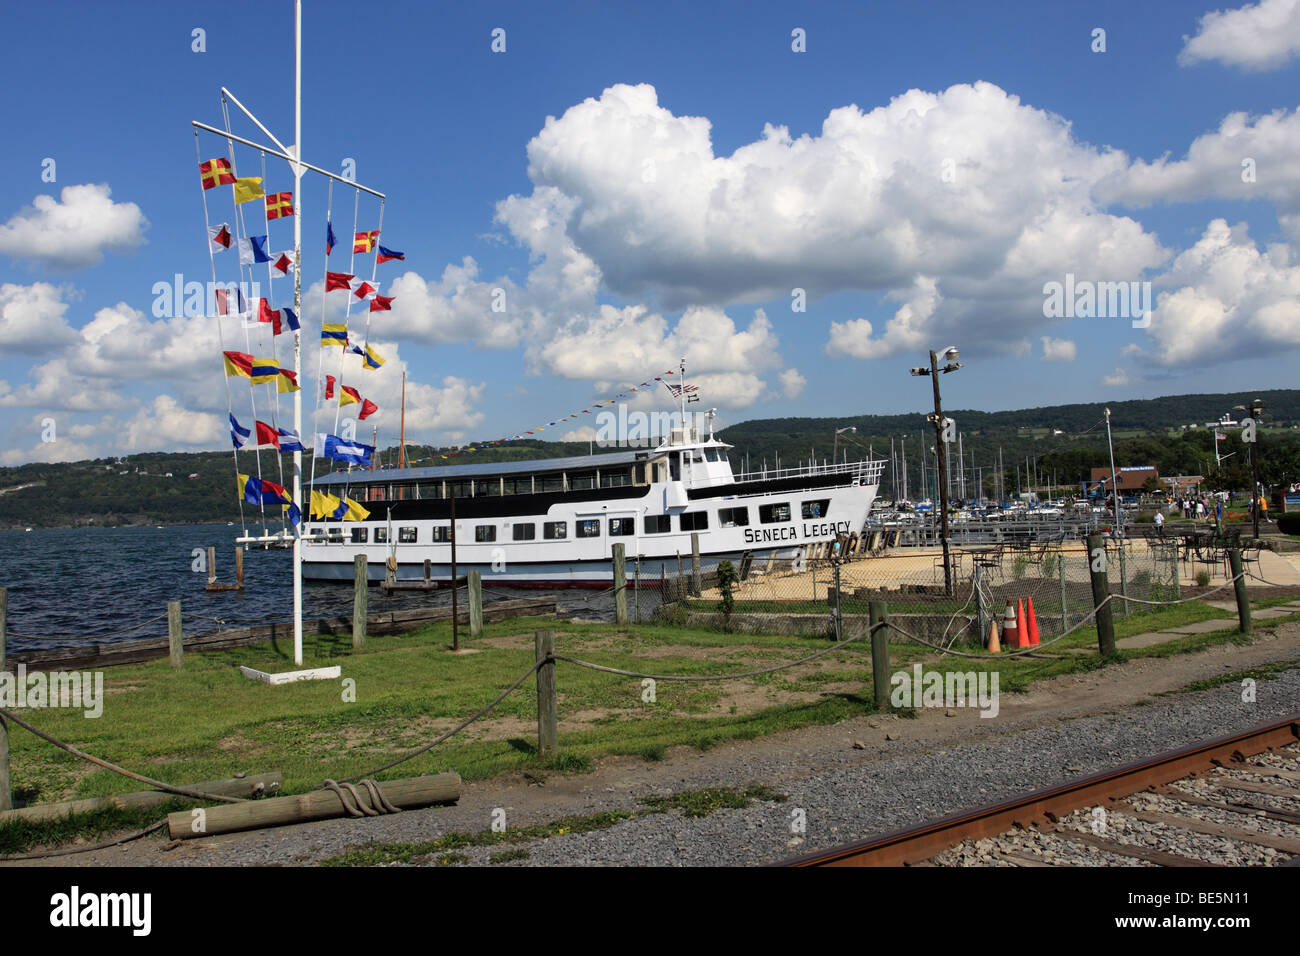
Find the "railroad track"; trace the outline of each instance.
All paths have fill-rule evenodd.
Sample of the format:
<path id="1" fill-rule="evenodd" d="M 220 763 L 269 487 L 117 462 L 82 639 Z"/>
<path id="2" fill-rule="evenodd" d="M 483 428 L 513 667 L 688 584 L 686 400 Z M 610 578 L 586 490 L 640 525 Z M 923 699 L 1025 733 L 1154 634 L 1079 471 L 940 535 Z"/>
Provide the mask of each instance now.
<path id="1" fill-rule="evenodd" d="M 1084 865 L 1194 866 L 1221 865 L 1295 865 L 1300 862 L 1300 717 L 1299 713 L 1282 721 L 1185 748 L 1060 785 L 874 838 L 786 860 L 784 866 L 1006 865 L 1017 866 Z"/>

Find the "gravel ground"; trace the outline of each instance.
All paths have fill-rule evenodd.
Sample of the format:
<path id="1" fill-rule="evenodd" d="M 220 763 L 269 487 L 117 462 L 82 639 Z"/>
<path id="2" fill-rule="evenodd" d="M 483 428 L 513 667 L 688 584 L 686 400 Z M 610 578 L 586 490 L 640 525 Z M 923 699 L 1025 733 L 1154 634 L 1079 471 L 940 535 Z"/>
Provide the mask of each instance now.
<path id="1" fill-rule="evenodd" d="M 1300 697 L 1300 672 L 1289 670 L 1273 681 L 1261 682 L 1256 705 L 1243 705 L 1236 685 L 1176 697 L 1122 714 L 1079 719 L 1060 726 L 1031 730 L 990 743 L 971 744 L 820 773 L 776 785 L 789 797 L 785 803 L 758 803 L 747 809 L 722 811 L 697 820 L 674 813 L 638 818 L 595 833 L 566 835 L 528 844 L 529 859 L 506 865 L 616 866 L 621 865 L 729 866 L 762 864 L 922 822 L 978 804 L 993 802 L 1053 783 L 1278 719 L 1294 712 Z M 1240 847 L 1226 840 L 1195 834 L 1169 836 L 1158 827 L 1111 812 L 1110 823 L 1120 839 L 1214 861 L 1235 864 L 1277 862 L 1278 851 Z M 750 766 L 735 768 L 733 779 L 718 782 L 735 786 L 779 779 L 781 767 Z M 463 850 L 470 864 L 483 864 L 501 848 Z M 806 812 L 806 833 L 792 833 L 792 810 Z"/>

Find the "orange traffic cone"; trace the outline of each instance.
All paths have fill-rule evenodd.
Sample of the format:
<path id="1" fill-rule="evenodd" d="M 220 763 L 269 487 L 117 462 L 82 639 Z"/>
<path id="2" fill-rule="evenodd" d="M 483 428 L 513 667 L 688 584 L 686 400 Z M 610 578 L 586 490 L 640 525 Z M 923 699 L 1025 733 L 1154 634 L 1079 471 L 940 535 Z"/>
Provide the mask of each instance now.
<path id="1" fill-rule="evenodd" d="M 1022 648 L 1026 648 L 1030 646 L 1029 633 L 1026 616 L 1024 611 L 1023 600 L 1018 598 L 1017 601 L 1017 617 L 1019 624 L 1019 636 L 1018 647 Z"/>
<path id="2" fill-rule="evenodd" d="M 1000 653 L 1001 648 L 997 628 L 997 623 L 991 619 L 988 637 L 988 649 L 990 653 Z"/>
<path id="3" fill-rule="evenodd" d="M 1009 648 L 1016 648 L 1020 646 L 1018 618 L 1015 605 L 1009 598 L 1006 603 L 1002 636 L 1002 643 Z"/>
<path id="4" fill-rule="evenodd" d="M 1026 597 L 1027 605 L 1026 609 L 1029 645 L 1032 646 L 1038 646 L 1040 642 L 1039 630 L 1032 601 L 1032 596 Z"/>

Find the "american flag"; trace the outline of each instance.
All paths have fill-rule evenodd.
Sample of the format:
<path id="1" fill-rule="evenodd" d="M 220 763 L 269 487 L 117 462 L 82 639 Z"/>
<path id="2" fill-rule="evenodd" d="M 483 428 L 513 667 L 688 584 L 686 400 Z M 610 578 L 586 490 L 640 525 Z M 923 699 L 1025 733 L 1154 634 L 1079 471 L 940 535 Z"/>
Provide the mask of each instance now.
<path id="1" fill-rule="evenodd" d="M 698 392 L 698 386 L 689 384 L 683 385 L 679 385 L 665 382 L 664 383 L 674 397 L 680 397 L 684 389 L 687 395 L 689 400 L 698 400 L 698 396 L 692 396 L 692 393 Z"/>

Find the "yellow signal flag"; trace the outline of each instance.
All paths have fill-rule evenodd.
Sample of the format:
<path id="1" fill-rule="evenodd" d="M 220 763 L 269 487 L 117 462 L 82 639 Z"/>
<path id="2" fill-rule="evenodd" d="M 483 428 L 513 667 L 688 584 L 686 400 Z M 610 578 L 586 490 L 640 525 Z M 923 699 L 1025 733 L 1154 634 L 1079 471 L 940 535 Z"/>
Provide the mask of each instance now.
<path id="1" fill-rule="evenodd" d="M 342 520 L 347 521 L 362 521 L 367 519 L 370 513 L 362 505 L 350 498 L 343 498 L 348 510 L 344 515 Z"/>
<path id="2" fill-rule="evenodd" d="M 261 185 L 261 177 L 237 178 L 234 184 L 235 202 L 240 204 L 264 197 L 265 195 Z"/>
<path id="3" fill-rule="evenodd" d="M 312 517 L 321 519 L 333 516 L 341 504 L 340 499 L 324 492 L 312 491 L 310 507 Z"/>

